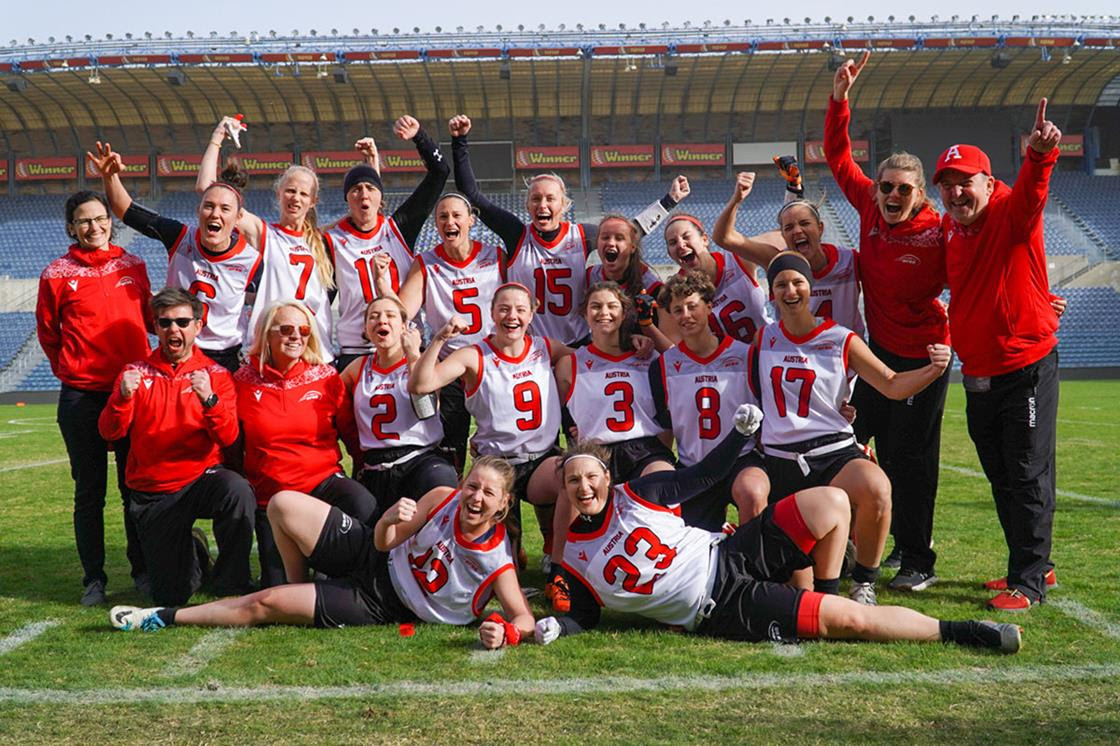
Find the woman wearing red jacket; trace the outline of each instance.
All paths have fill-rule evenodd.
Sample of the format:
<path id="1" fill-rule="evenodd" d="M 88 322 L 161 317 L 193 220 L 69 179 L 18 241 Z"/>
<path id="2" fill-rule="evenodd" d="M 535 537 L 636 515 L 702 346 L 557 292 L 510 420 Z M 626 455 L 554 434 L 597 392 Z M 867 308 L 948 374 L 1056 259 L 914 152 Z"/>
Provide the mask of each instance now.
<path id="1" fill-rule="evenodd" d="M 97 420 L 107 401 L 116 377 L 126 363 L 147 357 L 150 349 L 146 332 L 150 286 L 144 262 L 112 243 L 112 219 L 105 197 L 90 191 L 78 191 L 65 204 L 66 231 L 74 242 L 65 255 L 51 262 L 40 277 L 36 315 L 38 339 L 56 377 L 62 382 L 56 416 L 68 453 L 75 488 L 73 521 L 78 552 L 83 569 L 83 606 L 105 602 L 104 508 L 108 467 L 107 444 L 98 434 Z M 127 551 L 136 588 L 146 592 L 147 579 L 134 525 L 127 512 L 128 496 L 124 475 L 128 444 L 127 437 L 114 444 L 118 484 L 124 505 Z"/>
<path id="2" fill-rule="evenodd" d="M 908 153 L 895 153 L 879 164 L 875 180 L 866 177 L 852 158 L 848 129 L 850 120 L 848 93 L 871 54 L 866 51 L 858 64 L 849 60 L 837 70 L 825 121 L 824 144 L 827 160 L 837 183 L 860 216 L 859 272 L 862 286 L 869 345 L 873 353 L 898 372 L 923 368 L 928 364 L 927 345 L 949 343 L 947 312 L 939 297 L 946 283 L 944 252 L 939 216 L 926 197 L 921 160 Z M 891 481 L 893 501 L 893 532 L 902 567 L 889 586 L 894 589 L 920 591 L 937 581 L 934 571 L 936 555 L 931 548 L 933 513 L 938 481 L 941 424 L 951 365 L 946 367 L 944 373 L 921 393 L 900 401 L 891 401 L 860 380 L 856 385 L 852 401 L 858 413 L 854 426 L 860 443 L 874 438 L 879 462 Z"/>
<path id="3" fill-rule="evenodd" d="M 297 301 L 280 301 L 271 305 L 260 317 L 249 356 L 234 377 L 242 433 L 245 440 L 244 470 L 257 496 L 256 530 L 263 588 L 286 582 L 283 567 L 265 510 L 272 496 L 285 489 L 306 493 L 339 508 L 368 526 L 378 518 L 377 501 L 363 486 L 343 475 L 338 433 L 346 427 L 339 421 L 351 416 L 344 389 L 336 369 L 322 360 L 322 344 L 308 308 Z"/>

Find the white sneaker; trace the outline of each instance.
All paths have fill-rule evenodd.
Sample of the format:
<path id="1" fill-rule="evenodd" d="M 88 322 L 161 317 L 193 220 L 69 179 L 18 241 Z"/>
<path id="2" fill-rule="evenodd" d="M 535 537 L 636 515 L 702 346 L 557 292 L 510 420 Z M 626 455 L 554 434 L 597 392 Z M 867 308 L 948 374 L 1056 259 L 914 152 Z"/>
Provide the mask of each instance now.
<path id="1" fill-rule="evenodd" d="M 112 626 L 123 631 L 128 631 L 136 629 L 153 632 L 166 626 L 157 613 L 165 607 L 153 607 L 145 608 L 122 605 L 113 607 L 109 613 Z"/>
<path id="2" fill-rule="evenodd" d="M 761 424 L 764 415 L 760 408 L 752 404 L 744 403 L 738 407 L 734 415 L 734 424 L 737 430 L 742 434 L 749 437 L 757 431 Z"/>
<path id="3" fill-rule="evenodd" d="M 873 606 L 877 605 L 877 597 L 874 583 L 866 582 L 853 582 L 848 596 L 855 602 L 865 605 Z"/>

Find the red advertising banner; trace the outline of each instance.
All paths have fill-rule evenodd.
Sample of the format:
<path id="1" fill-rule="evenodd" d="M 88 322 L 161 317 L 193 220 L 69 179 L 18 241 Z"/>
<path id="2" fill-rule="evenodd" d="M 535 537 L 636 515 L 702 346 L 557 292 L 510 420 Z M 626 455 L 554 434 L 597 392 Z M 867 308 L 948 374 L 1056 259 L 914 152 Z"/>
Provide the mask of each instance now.
<path id="1" fill-rule="evenodd" d="M 6 180 L 8 175 L 7 160 L 6 158 L 0 162 L 0 180 Z"/>
<path id="2" fill-rule="evenodd" d="M 147 155 L 122 155 L 123 171 L 122 176 L 128 178 L 141 178 L 150 176 L 149 159 Z M 85 162 L 85 174 L 87 178 L 94 179 L 100 179 L 100 174 L 88 159 Z"/>
<path id="3" fill-rule="evenodd" d="M 592 168 L 611 168 L 652 167 L 654 160 L 654 149 L 652 145 L 604 145 L 600 146 L 592 146 L 590 150 L 590 164 Z"/>
<path id="4" fill-rule="evenodd" d="M 724 166 L 726 162 L 726 147 L 722 144 L 664 144 L 661 148 L 661 162 L 663 166 Z"/>
<path id="5" fill-rule="evenodd" d="M 579 148 L 574 146 L 566 146 L 562 147 L 517 147 L 515 153 L 515 164 L 517 169 L 526 170 L 553 169 L 577 169 L 580 165 L 580 155 Z"/>
<path id="6" fill-rule="evenodd" d="M 157 156 L 157 176 L 164 177 L 188 177 L 193 178 L 197 176 L 197 172 L 202 158 L 201 154 L 169 154 Z"/>
<path id="7" fill-rule="evenodd" d="M 1062 139 L 1058 146 L 1059 150 L 1060 156 L 1074 156 L 1079 157 L 1085 155 L 1084 148 L 1084 140 L 1082 135 L 1073 135 L 1063 134 Z M 1020 135 L 1020 155 L 1025 157 L 1028 146 L 1029 135 Z"/>
<path id="8" fill-rule="evenodd" d="M 379 152 L 382 173 L 406 172 L 425 172 L 426 170 L 423 160 L 415 150 L 383 150 Z"/>
<path id="9" fill-rule="evenodd" d="M 54 180 L 77 179 L 78 175 L 78 166 L 76 158 L 64 157 L 45 157 L 41 158 L 27 158 L 17 159 L 15 165 L 15 178 L 19 181 Z"/>
<path id="10" fill-rule="evenodd" d="M 823 141 L 812 140 L 804 143 L 805 164 L 823 164 L 827 162 L 823 145 Z M 865 140 L 856 140 L 851 142 L 852 156 L 855 161 L 861 163 L 867 163 L 870 159 L 869 141 Z"/>
<path id="11" fill-rule="evenodd" d="M 250 175 L 269 175 L 282 173 L 294 163 L 291 152 L 268 152 L 248 153 L 234 152 L 229 155 L 229 160 L 238 162 L 241 168 Z"/>
<path id="12" fill-rule="evenodd" d="M 306 152 L 302 154 L 301 163 L 320 174 L 335 174 L 347 172 L 350 168 L 365 162 L 361 154 L 356 151 L 320 151 Z M 413 150 L 383 150 L 379 152 L 382 173 L 407 172 L 422 172 L 426 171 L 422 158 Z"/>

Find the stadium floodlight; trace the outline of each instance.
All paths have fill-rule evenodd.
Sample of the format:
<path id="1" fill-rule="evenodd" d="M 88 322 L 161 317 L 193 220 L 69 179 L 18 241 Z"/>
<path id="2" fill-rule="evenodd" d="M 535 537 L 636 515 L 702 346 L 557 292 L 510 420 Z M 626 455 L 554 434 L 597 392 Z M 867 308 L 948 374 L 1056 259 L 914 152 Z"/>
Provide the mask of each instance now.
<path id="1" fill-rule="evenodd" d="M 1000 50 L 993 55 L 990 61 L 991 67 L 995 69 L 1005 69 L 1011 64 L 1012 60 L 1011 56 L 1007 52 Z"/>
<path id="2" fill-rule="evenodd" d="M 25 78 L 21 77 L 15 77 L 7 80 L 6 84 L 9 90 L 16 93 L 22 93 L 26 91 L 27 87 L 27 82 Z"/>
<path id="3" fill-rule="evenodd" d="M 73 37 L 70 35 L 66 35 L 66 40 L 68 43 L 73 41 Z"/>
<path id="4" fill-rule="evenodd" d="M 511 66 L 509 60 L 502 60 L 499 64 L 499 79 L 507 81 L 511 79 Z"/>
<path id="5" fill-rule="evenodd" d="M 179 87 L 185 85 L 187 78 L 186 73 L 181 69 L 177 68 L 168 71 L 165 76 L 168 83 L 173 86 Z"/>

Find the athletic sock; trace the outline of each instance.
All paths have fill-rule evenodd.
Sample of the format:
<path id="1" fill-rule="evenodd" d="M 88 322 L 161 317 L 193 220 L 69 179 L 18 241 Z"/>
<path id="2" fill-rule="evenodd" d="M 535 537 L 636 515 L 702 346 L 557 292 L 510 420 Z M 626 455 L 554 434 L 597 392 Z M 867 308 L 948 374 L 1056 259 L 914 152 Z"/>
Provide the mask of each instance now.
<path id="1" fill-rule="evenodd" d="M 871 568 L 865 566 L 857 562 L 852 570 L 851 576 L 853 581 L 861 583 L 875 583 L 879 576 L 879 566 Z"/>
<path id="2" fill-rule="evenodd" d="M 999 630 L 993 625 L 983 625 L 973 620 L 964 621 L 939 621 L 940 636 L 943 642 L 969 646 L 988 648 L 1001 648 L 1001 636 Z"/>
<path id="3" fill-rule="evenodd" d="M 159 609 L 155 612 L 157 616 L 166 627 L 174 624 L 175 617 L 178 607 L 165 607 Z"/>
<path id="4" fill-rule="evenodd" d="M 831 595 L 837 595 L 839 591 L 840 578 L 826 579 L 814 578 L 814 591 L 824 594 Z"/>

